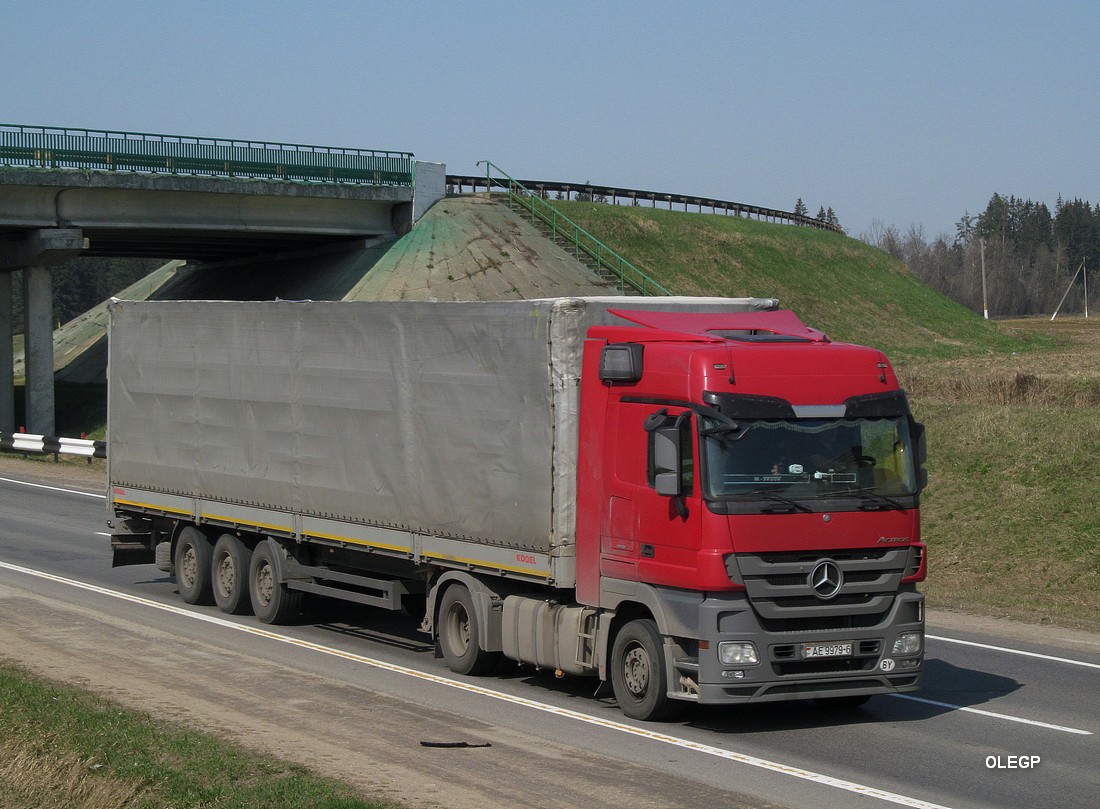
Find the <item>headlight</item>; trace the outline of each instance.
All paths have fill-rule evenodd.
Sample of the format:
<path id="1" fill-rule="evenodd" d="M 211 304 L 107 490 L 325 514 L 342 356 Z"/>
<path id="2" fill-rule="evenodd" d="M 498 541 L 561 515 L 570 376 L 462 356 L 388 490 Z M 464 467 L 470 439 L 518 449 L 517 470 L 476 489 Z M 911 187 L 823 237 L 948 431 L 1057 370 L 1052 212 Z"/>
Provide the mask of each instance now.
<path id="1" fill-rule="evenodd" d="M 897 656 L 914 655 L 919 654 L 922 650 L 923 640 L 922 633 L 917 631 L 903 633 L 898 636 L 893 644 L 892 655 Z"/>
<path id="2" fill-rule="evenodd" d="M 750 642 L 720 642 L 718 649 L 719 659 L 723 665 L 753 665 L 759 662 L 757 651 L 754 644 Z"/>

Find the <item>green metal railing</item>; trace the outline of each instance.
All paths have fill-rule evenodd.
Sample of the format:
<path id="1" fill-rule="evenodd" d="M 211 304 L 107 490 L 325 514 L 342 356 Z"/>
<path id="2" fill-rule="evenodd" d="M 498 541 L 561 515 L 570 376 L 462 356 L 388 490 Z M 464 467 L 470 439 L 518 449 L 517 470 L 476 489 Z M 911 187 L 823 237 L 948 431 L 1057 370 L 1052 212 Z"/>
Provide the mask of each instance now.
<path id="1" fill-rule="evenodd" d="M 478 166 L 485 165 L 487 187 L 491 192 L 494 187 L 499 187 L 507 192 L 509 202 L 517 205 L 529 212 L 533 224 L 540 220 L 549 228 L 552 238 L 562 236 L 571 244 L 577 258 L 582 251 L 594 259 L 599 269 L 605 269 L 619 279 L 619 291 L 625 293 L 628 286 L 644 295 L 668 296 L 672 293 L 618 253 L 581 227 L 555 208 L 538 193 L 528 189 L 488 160 L 477 162 Z M 500 177 L 495 177 L 491 173 L 495 170 Z"/>
<path id="2" fill-rule="evenodd" d="M 153 134 L 0 124 L 0 165 L 18 165 L 45 168 L 72 168 L 270 179 L 308 182 L 411 186 L 413 182 L 413 153 Z"/>

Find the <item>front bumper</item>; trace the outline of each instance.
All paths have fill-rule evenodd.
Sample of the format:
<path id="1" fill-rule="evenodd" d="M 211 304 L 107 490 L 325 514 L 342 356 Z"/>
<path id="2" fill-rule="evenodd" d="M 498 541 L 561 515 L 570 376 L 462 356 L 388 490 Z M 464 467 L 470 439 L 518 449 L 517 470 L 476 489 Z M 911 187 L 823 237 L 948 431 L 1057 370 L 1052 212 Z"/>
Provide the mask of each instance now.
<path id="1" fill-rule="evenodd" d="M 892 604 L 881 620 L 870 626 L 769 632 L 763 627 L 744 593 L 709 597 L 699 605 L 700 648 L 696 660 L 682 658 L 674 663 L 683 692 L 679 696 L 708 704 L 721 704 L 854 696 L 908 692 L 920 688 L 924 648 L 917 654 L 893 655 L 894 642 L 904 632 L 923 632 L 923 596 L 914 590 L 897 592 Z M 753 665 L 722 665 L 717 652 L 722 641 L 750 642 L 756 645 L 759 662 Z M 808 659 L 802 656 L 803 644 L 834 645 L 852 643 L 851 654 Z"/>

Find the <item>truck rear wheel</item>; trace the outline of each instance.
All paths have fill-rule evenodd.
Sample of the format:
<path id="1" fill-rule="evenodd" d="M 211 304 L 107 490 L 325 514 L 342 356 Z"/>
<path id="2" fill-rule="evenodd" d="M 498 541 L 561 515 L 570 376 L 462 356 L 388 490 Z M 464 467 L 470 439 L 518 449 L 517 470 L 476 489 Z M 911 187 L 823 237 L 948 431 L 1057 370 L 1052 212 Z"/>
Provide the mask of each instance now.
<path id="1" fill-rule="evenodd" d="M 442 596 L 439 614 L 439 637 L 442 654 L 447 665 L 454 673 L 478 675 L 488 674 L 500 660 L 500 652 L 489 652 L 481 648 L 479 628 L 473 598 L 466 587 L 458 584 L 449 587 Z"/>
<path id="2" fill-rule="evenodd" d="M 214 547 L 212 562 L 212 589 L 215 602 L 222 611 L 231 614 L 247 614 L 252 610 L 248 582 L 251 552 L 239 538 L 231 534 L 223 534 L 217 541 Z"/>
<path id="3" fill-rule="evenodd" d="M 249 593 L 255 614 L 263 623 L 279 625 L 290 622 L 300 614 L 302 603 L 302 592 L 291 590 L 278 580 L 278 571 L 273 542 L 263 541 L 253 551 L 249 569 Z"/>
<path id="4" fill-rule="evenodd" d="M 611 659 L 611 675 L 613 690 L 620 708 L 626 716 L 641 720 L 658 721 L 670 718 L 680 709 L 679 703 L 668 698 L 668 680 L 663 651 L 663 643 L 655 622 L 650 619 L 636 619 L 623 626 L 615 638 Z"/>
<path id="5" fill-rule="evenodd" d="M 213 603 L 213 595 L 211 581 L 211 569 L 212 551 L 209 539 L 196 527 L 188 526 L 181 531 L 176 545 L 174 561 L 175 575 L 180 595 L 187 604 L 206 605 Z"/>

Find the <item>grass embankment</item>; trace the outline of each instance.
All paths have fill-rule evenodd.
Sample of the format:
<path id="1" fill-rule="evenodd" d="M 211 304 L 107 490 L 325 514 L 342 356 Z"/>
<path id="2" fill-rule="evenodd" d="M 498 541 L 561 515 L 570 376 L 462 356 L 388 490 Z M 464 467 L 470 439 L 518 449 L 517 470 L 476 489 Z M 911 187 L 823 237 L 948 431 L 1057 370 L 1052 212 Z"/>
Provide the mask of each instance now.
<path id="1" fill-rule="evenodd" d="M 891 355 L 917 416 L 928 426 L 930 484 L 923 499 L 923 535 L 930 545 L 930 576 L 924 588 L 931 606 L 1100 631 L 1100 510 L 1096 506 L 1096 459 L 1100 452 L 1100 321 L 1073 320 L 990 323 L 920 283 L 886 253 L 841 234 L 727 217 L 656 209 L 555 202 L 574 220 L 677 294 L 776 297 L 806 322 L 838 339 L 877 346 Z"/>
<path id="2" fill-rule="evenodd" d="M 393 804 L 365 802 L 348 787 L 273 758 L 252 754 L 209 735 L 185 731 L 74 689 L 49 684 L 11 666 L 0 664 L 0 809 L 24 809 L 28 807 L 80 807 L 84 809 L 154 809 L 216 806 L 220 809 L 266 807 L 325 809 L 393 809 Z"/>
<path id="3" fill-rule="evenodd" d="M 773 297 L 785 308 L 793 309 L 805 322 L 837 339 L 879 347 L 894 357 L 957 357 L 979 350 L 1022 350 L 1030 345 L 1026 336 L 1007 334 L 919 282 L 902 265 L 877 248 L 835 232 L 767 223 L 723 215 L 698 214 L 641 207 L 614 206 L 577 202 L 554 202 L 564 213 L 674 293 L 684 295 Z"/>

